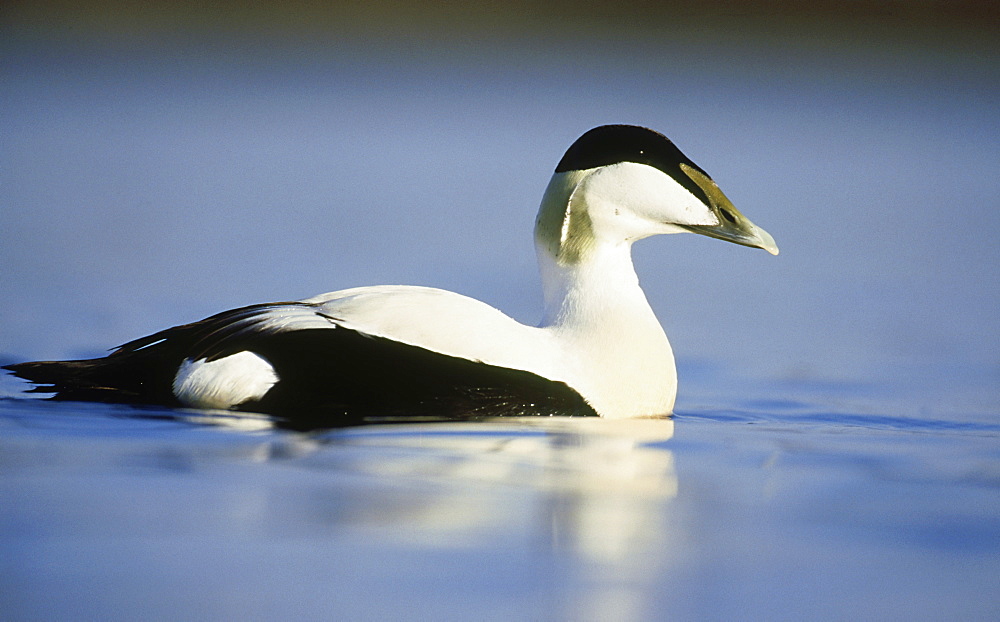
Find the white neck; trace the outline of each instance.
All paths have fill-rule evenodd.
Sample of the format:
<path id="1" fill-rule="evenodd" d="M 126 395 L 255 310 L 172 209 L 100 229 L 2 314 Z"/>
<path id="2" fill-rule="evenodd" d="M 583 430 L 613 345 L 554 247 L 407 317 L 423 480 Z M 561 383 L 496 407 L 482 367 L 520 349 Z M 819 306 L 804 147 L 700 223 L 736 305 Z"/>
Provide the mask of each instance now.
<path id="1" fill-rule="evenodd" d="M 670 414 L 676 393 L 676 373 L 672 351 L 666 337 L 641 288 L 632 263 L 630 243 L 597 243 L 576 263 L 562 266 L 549 251 L 549 246 L 540 239 L 537 247 L 545 300 L 545 314 L 541 327 L 554 333 L 565 349 L 564 358 L 572 363 L 572 383 L 601 415 L 611 418 Z"/>
<path id="2" fill-rule="evenodd" d="M 629 315 L 639 312 L 652 313 L 638 280 L 632 261 L 630 243 L 624 243 L 617 245 L 603 244 L 591 249 L 584 260 L 570 264 L 561 264 L 542 244 L 536 247 L 541 275 L 545 307 L 545 313 L 542 326 L 581 327 L 593 324 L 603 324 L 623 313 Z"/>

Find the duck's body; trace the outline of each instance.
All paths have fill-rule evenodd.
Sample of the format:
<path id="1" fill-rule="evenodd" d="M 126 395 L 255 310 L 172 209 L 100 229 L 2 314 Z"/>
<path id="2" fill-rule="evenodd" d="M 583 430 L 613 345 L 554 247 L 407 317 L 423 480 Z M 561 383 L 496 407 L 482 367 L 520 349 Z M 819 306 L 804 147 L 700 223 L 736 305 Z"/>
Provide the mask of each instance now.
<path id="1" fill-rule="evenodd" d="M 777 252 L 772 239 L 737 212 L 707 175 L 659 133 L 631 126 L 603 126 L 586 133 L 567 151 L 545 193 L 536 224 L 535 237 L 545 296 L 545 317 L 539 326 L 524 326 L 485 303 L 447 291 L 425 287 L 385 286 L 341 290 L 298 302 L 262 304 L 231 311 L 130 342 L 103 359 L 26 363 L 8 367 L 57 398 L 162 404 L 198 408 L 252 410 L 277 414 L 289 420 L 308 420 L 308 425 L 334 425 L 368 417 L 556 414 L 596 414 L 610 418 L 665 415 L 672 411 L 678 383 L 670 344 L 641 289 L 631 261 L 631 242 L 654 234 L 693 231 Z"/>

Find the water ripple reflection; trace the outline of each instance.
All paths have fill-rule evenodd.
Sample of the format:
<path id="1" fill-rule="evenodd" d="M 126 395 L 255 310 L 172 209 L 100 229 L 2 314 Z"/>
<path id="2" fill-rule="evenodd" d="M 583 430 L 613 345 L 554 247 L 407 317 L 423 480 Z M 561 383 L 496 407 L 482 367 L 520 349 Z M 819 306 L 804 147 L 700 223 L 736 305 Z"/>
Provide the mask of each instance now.
<path id="1" fill-rule="evenodd" d="M 738 618 L 746 610 L 770 619 L 794 610 L 807 618 L 862 618 L 873 611 L 892 611 L 894 617 L 988 619 L 998 603 L 987 596 L 997 573 L 1000 457 L 996 430 L 940 427 L 930 421 L 843 413 L 822 403 L 745 407 L 735 403 L 658 420 L 608 421 L 590 418 L 544 418 L 409 425 L 377 425 L 304 433 L 271 429 L 258 417 L 0 399 L 0 611 L 53 619 L 70 610 L 87 619 L 128 617 L 285 619 L 291 610 L 309 618 L 412 618 L 416 610 L 437 618 L 611 619 Z"/>
<path id="2" fill-rule="evenodd" d="M 555 587 L 561 617 L 643 618 L 650 614 L 648 578 L 662 573 L 678 533 L 665 528 L 678 487 L 673 454 L 667 447 L 675 426 L 671 418 L 612 422 L 588 418 L 531 418 L 463 423 L 369 426 L 308 433 L 246 430 L 252 419 L 198 417 L 217 425 L 193 425 L 159 412 L 100 409 L 88 406 L 9 402 L 1 405 L 0 474 L 7 492 L 27 502 L 0 513 L 8 537 L 5 547 L 23 552 L 21 572 L 50 575 L 51 569 L 40 571 L 37 542 L 58 533 L 58 541 L 76 544 L 109 538 L 137 540 L 157 550 L 175 539 L 198 538 L 213 542 L 249 537 L 262 543 L 305 538 L 334 557 L 344 553 L 343 537 L 369 548 L 368 554 L 387 558 L 386 577 L 399 575 L 398 558 L 408 551 L 473 552 L 487 558 L 514 553 L 528 556 L 528 568 L 555 566 L 540 584 Z M 203 574 L 204 554 L 174 562 L 173 572 Z M 114 546 L 83 553 L 88 563 L 113 555 Z M 372 576 L 355 578 L 346 588 L 357 589 Z"/>

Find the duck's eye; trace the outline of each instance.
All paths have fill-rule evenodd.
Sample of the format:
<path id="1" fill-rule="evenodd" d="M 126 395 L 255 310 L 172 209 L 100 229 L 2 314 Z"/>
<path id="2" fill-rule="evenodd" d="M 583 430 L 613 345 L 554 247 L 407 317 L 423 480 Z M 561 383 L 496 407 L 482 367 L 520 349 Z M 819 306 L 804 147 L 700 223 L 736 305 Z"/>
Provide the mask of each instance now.
<path id="1" fill-rule="evenodd" d="M 737 220 L 736 216 L 733 213 L 726 209 L 720 209 L 719 211 L 726 220 L 733 224 L 736 224 Z"/>

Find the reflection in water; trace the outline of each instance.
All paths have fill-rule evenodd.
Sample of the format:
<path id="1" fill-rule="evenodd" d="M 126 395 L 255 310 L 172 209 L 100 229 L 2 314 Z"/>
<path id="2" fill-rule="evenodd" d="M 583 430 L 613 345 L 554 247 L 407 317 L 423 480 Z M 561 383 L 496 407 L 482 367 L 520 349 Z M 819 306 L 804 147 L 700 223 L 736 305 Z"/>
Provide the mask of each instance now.
<path id="1" fill-rule="evenodd" d="M 0 610 L 10 619 L 60 619 L 70 610 L 80 619 L 158 618 L 177 619 L 328 619 L 487 619 L 709 619 L 862 618 L 874 611 L 892 611 L 895 618 L 996 619 L 995 579 L 998 555 L 997 436 L 995 427 L 971 429 L 867 426 L 816 407 L 817 418 L 785 424 L 734 407 L 722 418 L 682 416 L 683 443 L 674 439 L 671 420 L 617 422 L 588 419 L 539 419 L 347 428 L 319 433 L 247 432 L 177 421 L 175 412 L 92 405 L 0 401 Z M 685 485 L 678 491 L 674 455 Z"/>
<path id="2" fill-rule="evenodd" d="M 677 488 L 672 452 L 662 446 L 673 434 L 673 420 L 606 421 L 594 418 L 532 418 L 453 423 L 366 426 L 311 433 L 267 431 L 268 420 L 252 416 L 198 414 L 199 426 L 177 421 L 172 411 L 142 411 L 106 407 L 17 402 L 0 405 L 0 490 L 18 501 L 0 512 L 0 523 L 10 527 L 3 544 L 29 589 L 21 592 L 20 607 L 62 609 L 70 600 L 100 618 L 111 607 L 156 611 L 176 592 L 187 594 L 187 613 L 202 614 L 220 606 L 219 595 L 235 591 L 265 603 L 281 602 L 290 589 L 312 589 L 316 608 L 336 597 L 339 606 L 367 612 L 373 596 L 393 588 L 391 618 L 438 589 L 451 594 L 457 581 L 478 589 L 469 606 L 493 606 L 499 597 L 511 607 L 521 592 L 563 619 L 647 619 L 660 595 L 654 583 L 674 556 L 676 537 L 670 514 Z M 60 568 L 90 567 L 88 583 L 70 582 Z M 63 604 L 42 597 L 57 585 Z M 122 598 L 106 601 L 109 588 Z"/>
<path id="3" fill-rule="evenodd" d="M 410 487 L 421 481 L 420 494 L 396 495 L 377 512 L 337 516 L 341 520 L 398 540 L 401 544 L 436 548 L 466 545 L 482 548 L 499 537 L 529 529 L 536 545 L 569 556 L 573 582 L 579 589 L 566 604 L 573 619 L 642 619 L 648 583 L 670 556 L 669 501 L 678 492 L 672 453 L 658 444 L 673 437 L 672 419 L 617 421 L 576 418 L 524 419 L 513 421 L 354 429 L 300 441 L 316 450 L 309 462 L 319 468 L 346 469 Z M 274 448 L 282 458 L 289 454 L 288 446 Z"/>

